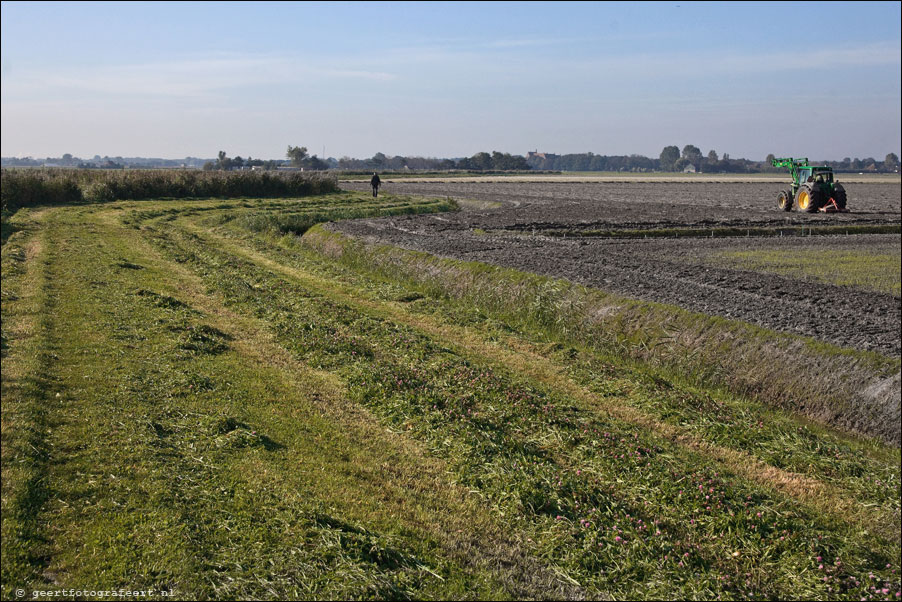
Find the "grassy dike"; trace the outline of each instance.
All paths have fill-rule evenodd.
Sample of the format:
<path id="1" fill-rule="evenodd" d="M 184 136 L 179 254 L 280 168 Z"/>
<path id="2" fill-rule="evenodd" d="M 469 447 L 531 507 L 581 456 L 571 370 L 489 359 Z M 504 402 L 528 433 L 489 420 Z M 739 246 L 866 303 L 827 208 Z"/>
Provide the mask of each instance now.
<path id="1" fill-rule="evenodd" d="M 336 254 L 337 240 L 313 227 L 302 240 L 282 224 L 307 224 L 300 214 L 326 211 L 332 196 L 300 200 L 153 202 L 18 211 L 3 252 L 3 597 L 17 588 L 152 588 L 196 598 L 418 598 L 669 597 L 885 599 L 899 591 L 899 449 L 823 428 L 759 402 L 675 377 L 612 351 L 572 343 L 573 332 L 545 327 L 568 311 L 550 291 L 520 320 L 420 283 L 397 267 L 375 270 L 361 254 Z M 381 210 L 363 195 L 351 195 L 345 209 Z M 420 201 L 386 197 L 394 212 Z"/>
<path id="2" fill-rule="evenodd" d="M 389 246 L 361 243 L 319 227 L 304 237 L 304 243 L 346 264 L 381 277 L 392 277 L 426 294 L 460 299 L 510 324 L 551 341 L 564 340 L 574 344 L 590 342 L 589 346 L 605 353 L 659 365 L 703 386 L 723 386 L 738 394 L 754 396 L 777 407 L 797 412 L 819 421 L 868 436 L 877 436 L 898 446 L 900 440 L 898 390 L 899 359 L 875 353 L 848 350 L 800 336 L 777 333 L 747 323 L 704 315 L 657 303 L 635 301 L 568 282 L 474 262 L 446 259 Z"/>

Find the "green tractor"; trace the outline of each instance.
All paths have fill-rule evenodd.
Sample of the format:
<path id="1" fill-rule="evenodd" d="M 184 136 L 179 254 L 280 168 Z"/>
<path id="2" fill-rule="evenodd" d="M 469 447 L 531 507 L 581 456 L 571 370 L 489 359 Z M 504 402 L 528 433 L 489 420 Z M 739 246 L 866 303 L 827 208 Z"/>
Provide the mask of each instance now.
<path id="1" fill-rule="evenodd" d="M 848 212 L 847 206 L 847 195 L 842 185 L 834 181 L 833 168 L 826 166 L 815 166 L 809 165 L 808 159 L 781 158 L 772 160 L 773 167 L 784 167 L 788 168 L 793 179 L 791 191 L 787 190 L 781 191 L 778 196 L 778 206 L 785 211 L 791 211 L 794 199 L 799 211 L 811 213 L 816 212 Z"/>

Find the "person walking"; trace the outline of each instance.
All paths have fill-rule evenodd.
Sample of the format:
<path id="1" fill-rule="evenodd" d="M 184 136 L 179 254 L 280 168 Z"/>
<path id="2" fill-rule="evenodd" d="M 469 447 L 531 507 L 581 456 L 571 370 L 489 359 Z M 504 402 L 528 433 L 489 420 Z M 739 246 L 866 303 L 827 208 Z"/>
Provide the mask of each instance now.
<path id="1" fill-rule="evenodd" d="M 377 197 L 378 189 L 381 185 L 381 181 L 378 175 L 374 172 L 370 182 L 373 189 L 373 197 Z"/>

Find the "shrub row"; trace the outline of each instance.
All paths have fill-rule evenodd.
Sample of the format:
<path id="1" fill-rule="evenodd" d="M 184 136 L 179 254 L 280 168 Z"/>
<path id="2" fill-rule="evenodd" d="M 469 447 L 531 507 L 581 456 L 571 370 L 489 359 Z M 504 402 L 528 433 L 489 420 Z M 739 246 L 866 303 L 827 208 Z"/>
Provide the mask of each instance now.
<path id="1" fill-rule="evenodd" d="M 215 172 L 172 170 L 126 170 L 108 171 L 65 169 L 2 169 L 2 207 L 4 211 L 12 211 L 21 207 L 49 204 L 89 203 L 160 198 L 273 198 L 315 195 L 339 191 L 335 176 L 317 173 L 291 172 L 287 173 L 259 171 Z"/>

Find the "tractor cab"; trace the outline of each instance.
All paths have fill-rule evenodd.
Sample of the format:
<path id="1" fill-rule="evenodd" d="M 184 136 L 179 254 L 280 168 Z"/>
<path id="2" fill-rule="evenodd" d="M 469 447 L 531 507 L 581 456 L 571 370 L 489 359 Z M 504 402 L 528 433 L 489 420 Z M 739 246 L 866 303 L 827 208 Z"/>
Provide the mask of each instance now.
<path id="1" fill-rule="evenodd" d="M 833 170 L 829 167 L 804 167 L 799 170 L 799 175 L 798 184 L 807 182 L 809 183 L 816 182 L 820 184 L 833 184 Z"/>

